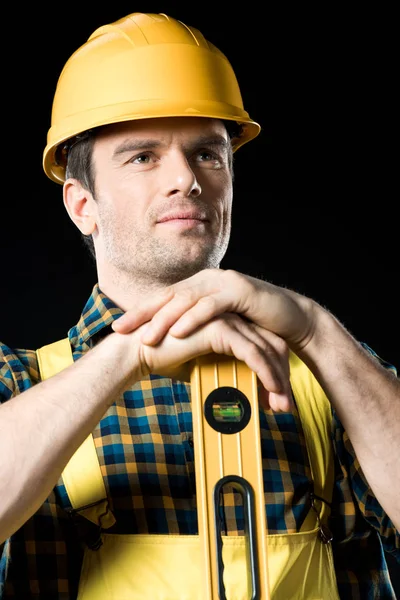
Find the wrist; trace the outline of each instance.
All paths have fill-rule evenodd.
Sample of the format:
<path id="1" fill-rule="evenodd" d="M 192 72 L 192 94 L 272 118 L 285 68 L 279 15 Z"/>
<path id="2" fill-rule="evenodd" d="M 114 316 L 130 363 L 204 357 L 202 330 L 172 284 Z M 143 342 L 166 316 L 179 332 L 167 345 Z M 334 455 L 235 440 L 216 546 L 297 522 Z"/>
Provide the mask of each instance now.
<path id="1" fill-rule="evenodd" d="M 112 332 L 98 344 L 98 348 L 100 356 L 97 358 L 102 358 L 107 362 L 108 368 L 112 368 L 113 374 L 120 382 L 123 387 L 127 387 L 147 375 L 141 367 L 140 354 L 139 350 L 140 346 L 140 342 L 139 337 L 135 333 L 123 334 Z"/>
<path id="2" fill-rule="evenodd" d="M 333 314 L 313 300 L 312 312 L 313 310 L 313 329 L 307 344 L 302 347 L 298 353 L 299 357 L 309 366 L 314 373 L 325 372 L 329 372 L 332 379 L 343 377 L 343 372 L 347 370 L 353 362 L 356 356 L 363 352 L 361 346 Z"/>

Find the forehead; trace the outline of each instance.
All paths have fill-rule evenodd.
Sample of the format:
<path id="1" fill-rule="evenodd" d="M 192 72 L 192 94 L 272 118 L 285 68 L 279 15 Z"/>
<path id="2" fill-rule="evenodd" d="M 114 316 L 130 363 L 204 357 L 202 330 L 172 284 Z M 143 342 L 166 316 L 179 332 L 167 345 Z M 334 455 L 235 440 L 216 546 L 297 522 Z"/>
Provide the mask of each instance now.
<path id="1" fill-rule="evenodd" d="M 228 140 L 229 138 L 226 128 L 221 120 L 202 117 L 173 117 L 167 118 L 158 118 L 144 119 L 119 123 L 104 127 L 96 136 L 96 140 L 102 144 L 106 143 L 111 145 L 119 143 L 123 138 L 142 138 L 149 139 L 154 138 L 165 143 L 170 143 L 188 140 L 206 136 L 220 136 Z"/>

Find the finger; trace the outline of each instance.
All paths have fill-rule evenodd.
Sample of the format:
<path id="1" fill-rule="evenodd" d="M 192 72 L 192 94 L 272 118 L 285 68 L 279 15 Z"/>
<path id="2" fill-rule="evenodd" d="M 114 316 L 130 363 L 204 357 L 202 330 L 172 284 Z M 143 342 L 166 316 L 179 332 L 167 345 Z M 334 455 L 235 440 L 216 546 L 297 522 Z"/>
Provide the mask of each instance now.
<path id="1" fill-rule="evenodd" d="M 264 387 L 260 381 L 258 381 L 257 390 L 258 396 L 258 400 L 259 404 L 262 409 L 267 410 L 271 408 L 269 402 L 269 393 Z"/>
<path id="2" fill-rule="evenodd" d="M 241 318 L 237 325 L 246 328 L 247 332 L 247 336 L 251 338 L 262 350 L 271 368 L 276 369 L 277 376 L 282 383 L 282 392 L 287 396 L 291 397 L 290 376 L 289 351 L 287 342 L 272 332 L 264 329 L 260 326 Z"/>
<path id="3" fill-rule="evenodd" d="M 198 330 L 187 338 L 181 339 L 166 335 L 160 343 L 154 346 L 142 343 L 143 361 L 146 366 L 147 372 L 162 373 L 170 366 L 176 366 L 202 355 L 213 352 L 219 354 L 230 356 L 235 356 L 237 360 L 242 361 L 252 370 L 256 373 L 265 388 L 276 393 L 282 393 L 285 384 L 281 380 L 279 365 L 279 361 L 267 357 L 264 340 L 249 326 L 245 327 L 245 322 L 237 315 L 231 314 L 214 320 Z"/>
<path id="4" fill-rule="evenodd" d="M 252 368 L 246 359 L 243 359 L 257 375 L 267 392 L 271 392 L 275 394 L 272 401 L 276 410 L 290 410 L 291 406 L 291 396 L 289 354 L 289 349 L 287 343 L 281 338 L 275 334 L 266 330 L 259 326 L 246 320 L 239 315 L 233 313 L 229 313 L 220 317 L 216 322 L 223 319 L 226 326 L 234 327 L 240 336 L 247 340 L 246 347 L 248 351 L 254 353 L 254 365 Z M 269 404 L 269 398 L 264 397 L 265 401 Z M 237 354 L 232 347 L 234 355 L 239 358 Z"/>
<path id="5" fill-rule="evenodd" d="M 169 332 L 176 337 L 185 337 L 200 326 L 209 320 L 231 309 L 231 301 L 227 293 L 220 291 L 219 292 L 208 296 L 202 297 L 191 307 L 178 318 L 172 325 Z"/>
<path id="6" fill-rule="evenodd" d="M 215 319 L 216 324 L 222 321 L 222 325 L 217 329 L 219 337 L 213 347 L 213 351 L 222 354 L 232 355 L 247 364 L 250 369 L 254 371 L 266 390 L 282 396 L 279 405 L 286 406 L 285 398 L 290 401 L 289 366 L 287 347 L 283 340 L 274 340 L 274 344 L 280 347 L 280 355 L 274 346 L 266 341 L 264 337 L 259 334 L 260 327 L 248 323 L 237 315 L 231 314 L 221 319 Z M 269 336 L 269 332 L 262 330 L 263 334 Z"/>
<path id="7" fill-rule="evenodd" d="M 275 412 L 290 412 L 293 408 L 293 404 L 292 397 L 291 393 L 278 394 L 271 392 L 269 395 L 269 404 L 271 409 Z"/>
<path id="8" fill-rule="evenodd" d="M 218 307 L 215 303 L 215 296 L 211 295 L 204 296 L 204 288 L 201 283 L 198 285 L 189 287 L 176 292 L 169 302 L 163 305 L 153 317 L 144 332 L 142 339 L 145 344 L 157 344 L 180 318 L 192 310 L 195 306 L 200 305 L 195 313 L 200 315 L 197 318 L 197 325 L 188 328 L 188 333 L 192 332 L 199 326 L 205 324 L 213 318 L 224 312 L 226 304 L 220 300 Z"/>
<path id="9" fill-rule="evenodd" d="M 146 301 L 141 303 L 133 309 L 128 310 L 128 311 L 112 323 L 112 328 L 115 332 L 122 333 L 129 333 L 133 331 L 143 324 L 151 320 L 155 313 L 161 309 L 164 305 L 170 301 L 174 294 L 173 288 L 169 287 L 160 290 L 152 296 L 146 298 Z"/>
<path id="10" fill-rule="evenodd" d="M 261 383 L 258 387 L 258 400 L 260 407 L 264 410 L 272 410 L 275 412 L 290 412 L 293 408 L 293 404 L 292 395 L 290 392 L 288 393 L 279 394 L 272 392 L 266 390 Z"/>
<path id="11" fill-rule="evenodd" d="M 216 270 L 211 276 L 212 281 L 207 287 L 203 284 L 199 289 L 198 300 L 182 314 L 170 328 L 170 333 L 177 337 L 184 337 L 211 318 L 215 317 L 224 312 L 235 312 L 243 316 L 247 314 L 249 308 L 247 298 L 253 291 L 248 279 L 241 274 L 231 270 L 220 271 Z"/>
<path id="12" fill-rule="evenodd" d="M 225 312 L 235 312 L 243 315 L 248 308 L 245 299 L 249 293 L 248 282 L 242 275 L 232 271 L 223 271 L 219 269 L 207 270 L 188 279 L 174 285 L 175 294 L 173 299 L 160 310 L 153 318 L 146 329 L 144 340 L 147 344 L 157 344 L 168 331 L 176 337 L 185 337 L 210 320 Z M 246 283 L 246 293 L 243 295 L 244 285 Z"/>

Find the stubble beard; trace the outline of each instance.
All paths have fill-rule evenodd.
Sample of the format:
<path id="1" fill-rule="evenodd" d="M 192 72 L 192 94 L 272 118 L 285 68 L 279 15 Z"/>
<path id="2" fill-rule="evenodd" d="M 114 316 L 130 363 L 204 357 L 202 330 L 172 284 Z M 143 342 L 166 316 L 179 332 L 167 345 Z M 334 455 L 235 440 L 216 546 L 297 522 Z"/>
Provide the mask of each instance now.
<path id="1" fill-rule="evenodd" d="M 186 239 L 173 241 L 157 238 L 152 238 L 148 235 L 135 236 L 135 240 L 125 236 L 126 242 L 121 245 L 121 239 L 115 240 L 108 239 L 106 245 L 106 254 L 115 271 L 119 273 L 121 277 L 137 288 L 148 289 L 170 285 L 192 276 L 203 269 L 219 267 L 228 247 L 229 232 L 220 235 L 216 241 L 210 234 L 201 239 L 189 232 L 181 235 Z"/>

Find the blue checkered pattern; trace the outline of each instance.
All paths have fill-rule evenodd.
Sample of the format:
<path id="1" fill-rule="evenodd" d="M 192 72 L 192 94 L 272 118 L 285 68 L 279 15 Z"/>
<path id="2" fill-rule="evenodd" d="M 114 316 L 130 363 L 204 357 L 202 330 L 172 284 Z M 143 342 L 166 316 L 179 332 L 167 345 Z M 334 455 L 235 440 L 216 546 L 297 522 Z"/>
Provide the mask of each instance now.
<path id="1" fill-rule="evenodd" d="M 137 383 L 114 402 L 93 432 L 99 460 L 117 524 L 110 531 L 118 533 L 198 534 L 197 522 L 192 419 L 190 407 L 190 388 L 188 384 L 153 375 Z M 393 552 L 400 562 L 399 535 L 368 487 L 345 431 L 334 413 L 332 436 L 335 450 L 336 472 L 332 521 L 334 558 L 341 599 L 394 599 L 383 551 Z M 68 516 L 69 500 L 61 480 L 36 514 L 0 548 L 0 582 L 4 586 L 3 597 L 24 600 L 72 600 L 76 598 L 83 548 L 76 529 Z M 295 409 L 290 415 L 261 410 L 260 415 L 267 525 L 269 533 L 293 533 L 299 530 L 309 510 L 311 476 L 304 437 L 298 413 Z M 68 332 L 76 361 L 109 331 L 109 325 L 123 313 L 95 286 L 77 325 Z M 35 351 L 10 348 L 0 344 L 0 401 L 4 402 L 40 381 Z M 224 533 L 242 535 L 244 526 L 241 494 L 227 488 L 224 492 L 223 511 Z"/>

